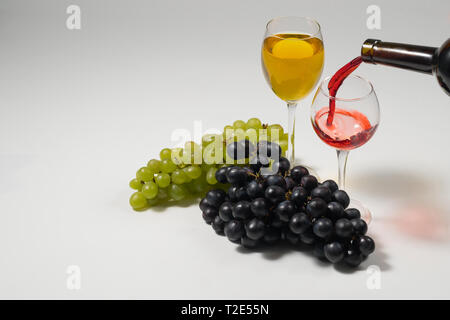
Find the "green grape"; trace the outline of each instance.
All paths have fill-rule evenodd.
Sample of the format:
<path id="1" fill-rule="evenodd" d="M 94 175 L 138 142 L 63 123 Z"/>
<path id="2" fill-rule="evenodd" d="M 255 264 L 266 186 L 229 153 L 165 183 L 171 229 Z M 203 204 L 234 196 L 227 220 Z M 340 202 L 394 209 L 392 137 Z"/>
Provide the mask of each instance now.
<path id="1" fill-rule="evenodd" d="M 246 126 L 247 129 L 251 128 L 257 130 L 262 128 L 262 124 L 260 120 L 257 118 L 252 118 L 248 120 Z"/>
<path id="2" fill-rule="evenodd" d="M 165 188 L 159 188 L 158 193 L 156 199 L 161 200 L 166 200 L 169 196 L 168 190 Z"/>
<path id="3" fill-rule="evenodd" d="M 205 163 L 208 164 L 218 164 L 223 162 L 223 149 L 224 151 L 223 143 L 219 143 L 219 141 L 215 141 L 207 146 L 203 149 L 203 158 Z"/>
<path id="4" fill-rule="evenodd" d="M 145 208 L 147 205 L 147 200 L 145 196 L 144 196 L 142 192 L 136 192 L 132 194 L 129 200 L 129 202 L 133 209 L 137 210 Z"/>
<path id="5" fill-rule="evenodd" d="M 149 181 L 144 184 L 142 188 L 142 194 L 148 199 L 153 199 L 157 196 L 158 192 L 158 187 L 156 183 L 152 181 Z"/>
<path id="6" fill-rule="evenodd" d="M 138 180 L 145 181 L 143 182 L 149 181 L 153 179 L 153 173 L 146 167 L 142 167 L 137 171 L 136 176 L 136 177 Z"/>
<path id="7" fill-rule="evenodd" d="M 165 188 L 170 185 L 171 179 L 171 178 L 169 174 L 165 173 L 161 173 L 156 175 L 155 180 L 159 187 L 161 188 Z"/>
<path id="8" fill-rule="evenodd" d="M 276 139 L 276 141 L 278 136 L 278 140 L 283 136 L 284 132 L 283 128 L 281 125 L 277 124 L 273 124 L 273 125 L 268 126 L 268 136 L 272 138 L 272 137 Z"/>
<path id="9" fill-rule="evenodd" d="M 239 129 L 235 129 L 234 134 L 232 141 L 238 141 L 245 140 L 246 136 L 246 131 L 245 129 L 237 128 Z M 227 144 L 231 142 L 230 140 L 227 140 Z"/>
<path id="10" fill-rule="evenodd" d="M 220 184 L 216 184 L 218 185 L 213 187 L 216 188 L 224 190 L 227 193 L 229 189 L 230 185 L 229 187 L 229 184 L 224 184 L 218 183 Z"/>
<path id="11" fill-rule="evenodd" d="M 189 166 L 185 167 L 181 170 L 184 172 L 186 179 L 185 183 L 189 183 L 193 180 L 187 173 L 187 169 L 191 167 L 192 166 Z"/>
<path id="12" fill-rule="evenodd" d="M 196 179 L 192 181 L 191 186 L 194 193 L 196 193 L 200 194 L 204 193 L 207 188 L 208 185 L 205 179 L 205 175 L 201 177 Z"/>
<path id="13" fill-rule="evenodd" d="M 171 160 L 174 164 L 178 166 L 182 166 L 184 165 L 183 154 L 183 148 L 173 148 L 171 151 Z"/>
<path id="14" fill-rule="evenodd" d="M 206 173 L 210 168 L 212 166 L 206 163 L 204 163 L 199 167 L 201 167 L 202 171 L 202 172 Z"/>
<path id="15" fill-rule="evenodd" d="M 202 148 L 196 143 L 192 141 L 190 141 L 185 143 L 185 148 L 183 152 L 183 162 L 187 164 L 200 164 L 202 161 Z"/>
<path id="16" fill-rule="evenodd" d="M 147 202 L 148 206 L 154 206 L 158 204 L 160 200 L 158 197 L 157 198 L 151 199 L 147 199 Z"/>
<path id="17" fill-rule="evenodd" d="M 183 185 L 190 194 L 195 194 L 196 192 L 194 188 L 194 180 L 191 180 L 191 182 L 184 184 Z"/>
<path id="18" fill-rule="evenodd" d="M 206 181 L 211 185 L 217 184 L 217 181 L 215 177 L 215 174 L 217 170 L 217 168 L 213 167 L 211 167 L 208 171 L 206 175 Z"/>
<path id="19" fill-rule="evenodd" d="M 236 129 L 234 129 L 234 134 L 232 138 L 227 140 L 226 142 L 229 143 L 231 141 L 239 141 L 245 139 L 245 133 L 246 129 L 238 128 Z"/>
<path id="20" fill-rule="evenodd" d="M 232 125 L 226 125 L 224 128 L 223 132 L 229 131 L 232 130 L 230 131 L 234 130 L 234 127 Z"/>
<path id="21" fill-rule="evenodd" d="M 225 147 L 223 147 L 222 153 L 223 161 L 222 161 L 218 164 L 228 164 L 228 165 L 230 164 L 226 162 L 230 159 L 233 160 L 231 156 L 230 158 Z"/>
<path id="22" fill-rule="evenodd" d="M 187 196 L 187 189 L 180 185 L 175 184 L 171 184 L 169 188 L 168 187 L 169 196 L 176 201 L 177 201 L 181 200 Z"/>
<path id="23" fill-rule="evenodd" d="M 215 147 L 214 143 L 212 143 L 210 144 L 204 148 L 203 149 L 203 157 L 204 161 L 202 164 L 202 168 L 204 168 L 209 164 L 210 164 L 214 163 L 215 153 Z"/>
<path id="24" fill-rule="evenodd" d="M 223 132 L 223 139 L 227 141 L 231 139 L 234 135 L 234 130 L 233 126 L 228 125 L 224 127 Z"/>
<path id="25" fill-rule="evenodd" d="M 186 142 L 184 147 L 186 151 L 187 150 L 195 151 L 195 150 L 200 148 L 200 145 L 199 145 L 193 141 L 190 141 Z"/>
<path id="26" fill-rule="evenodd" d="M 280 148 L 281 147 L 283 155 L 287 150 L 288 148 L 288 140 L 283 140 L 285 139 L 279 141 Z"/>
<path id="27" fill-rule="evenodd" d="M 202 146 L 204 147 L 215 141 L 221 135 L 215 134 L 207 134 L 202 137 Z"/>
<path id="28" fill-rule="evenodd" d="M 258 130 L 251 128 L 250 128 L 245 131 L 245 138 L 247 139 L 254 144 L 256 144 L 258 141 Z"/>
<path id="29" fill-rule="evenodd" d="M 172 182 L 176 184 L 182 184 L 186 182 L 187 180 L 187 176 L 185 172 L 179 169 L 178 169 L 174 171 L 171 176 Z"/>
<path id="30" fill-rule="evenodd" d="M 177 166 L 169 159 L 165 159 L 161 161 L 161 171 L 164 173 L 170 173 L 174 172 L 177 168 Z"/>
<path id="31" fill-rule="evenodd" d="M 187 167 L 185 170 L 184 170 L 187 175 L 188 176 L 192 179 L 196 179 L 200 177 L 202 173 L 202 169 L 198 166 L 195 165 Z"/>
<path id="32" fill-rule="evenodd" d="M 163 160 L 167 160 L 171 159 L 171 150 L 169 148 L 165 148 L 160 151 L 160 159 Z"/>
<path id="33" fill-rule="evenodd" d="M 265 129 L 260 129 L 258 133 L 258 139 L 259 137 L 258 141 L 267 141 L 271 140 L 269 138 L 268 130 L 264 128 Z"/>
<path id="34" fill-rule="evenodd" d="M 236 120 L 233 124 L 233 126 L 235 129 L 239 129 L 246 130 L 246 123 L 244 121 L 240 120 Z"/>
<path id="35" fill-rule="evenodd" d="M 129 183 L 129 186 L 133 189 L 140 191 L 142 189 L 142 185 L 141 181 L 135 178 L 136 179 L 132 179 Z"/>
<path id="36" fill-rule="evenodd" d="M 191 164 L 195 164 L 197 165 L 202 163 L 203 162 L 202 157 L 202 148 L 199 147 L 194 153 L 193 156 L 193 162 L 191 162 Z"/>
<path id="37" fill-rule="evenodd" d="M 280 137 L 279 137 L 275 134 L 273 135 L 272 135 L 268 137 L 268 141 L 269 141 L 273 142 L 278 143 L 280 139 Z"/>
<path id="38" fill-rule="evenodd" d="M 160 167 L 161 163 L 160 161 L 156 159 L 151 159 L 147 164 L 147 166 L 153 174 L 159 173 L 160 171 Z"/>

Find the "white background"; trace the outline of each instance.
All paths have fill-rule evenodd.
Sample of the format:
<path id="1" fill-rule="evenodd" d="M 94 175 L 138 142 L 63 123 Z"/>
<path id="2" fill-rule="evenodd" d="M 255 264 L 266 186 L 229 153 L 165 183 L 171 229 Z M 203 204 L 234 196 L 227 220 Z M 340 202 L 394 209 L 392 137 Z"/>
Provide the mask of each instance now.
<path id="1" fill-rule="evenodd" d="M 369 232 L 376 239 L 377 250 L 356 272 L 348 272 L 320 262 L 306 253 L 280 247 L 262 252 L 248 252 L 216 235 L 203 221 L 196 203 L 136 213 L 129 208 L 128 199 L 132 192 L 127 185 L 138 168 L 157 155 L 162 147 L 172 146 L 171 133 L 178 128 L 193 129 L 194 120 L 201 120 L 204 128 L 220 128 L 237 120 L 258 116 L 265 122 L 286 124 L 287 109 L 265 84 L 260 65 L 260 46 L 266 21 L 275 16 L 289 15 L 312 16 L 321 23 L 327 57 L 323 76 L 329 75 L 358 54 L 362 42 L 367 38 L 438 46 L 447 39 L 450 25 L 450 3 L 444 0 L 424 1 L 201 1 L 1 1 L 0 12 L 0 298 L 267 298 L 271 299 L 292 298 L 450 298 L 449 214 L 450 210 L 449 130 L 450 112 L 449 99 L 431 76 L 370 65 L 362 65 L 356 73 L 373 81 L 381 106 L 381 125 L 368 145 L 350 153 L 348 168 L 348 188 L 352 196 L 361 200 L 371 209 L 375 217 Z M 337 178 L 335 152 L 316 137 L 308 121 L 312 94 L 302 102 L 297 114 L 297 153 L 301 162 L 314 167 L 321 178 Z M 71 31 L 66 28 L 66 6 L 77 3 L 82 9 L 82 29 Z M 368 30 L 366 9 L 372 3 L 381 7 L 381 30 Z M 70 264 L 81 267 L 81 290 L 68 290 L 66 269 Z M 368 265 L 378 265 L 381 271 L 381 289 L 369 290 L 366 285 Z"/>

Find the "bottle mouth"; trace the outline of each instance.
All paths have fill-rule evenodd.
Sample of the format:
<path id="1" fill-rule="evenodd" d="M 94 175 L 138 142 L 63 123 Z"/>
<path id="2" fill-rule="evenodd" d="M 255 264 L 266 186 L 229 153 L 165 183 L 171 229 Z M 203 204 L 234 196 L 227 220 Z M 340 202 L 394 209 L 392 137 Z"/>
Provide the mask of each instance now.
<path id="1" fill-rule="evenodd" d="M 365 62 L 372 63 L 376 63 L 373 61 L 374 47 L 382 40 L 374 39 L 366 39 L 363 44 L 361 48 L 361 56 L 363 61 Z"/>

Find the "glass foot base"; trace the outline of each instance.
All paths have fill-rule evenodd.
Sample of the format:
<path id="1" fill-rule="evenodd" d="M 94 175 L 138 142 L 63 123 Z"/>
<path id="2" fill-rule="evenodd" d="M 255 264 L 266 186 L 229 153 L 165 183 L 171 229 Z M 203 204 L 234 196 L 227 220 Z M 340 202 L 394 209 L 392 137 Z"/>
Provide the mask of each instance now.
<path id="1" fill-rule="evenodd" d="M 372 219 L 372 215 L 369 209 L 366 207 L 359 201 L 355 199 L 350 199 L 349 209 L 350 208 L 355 208 L 359 210 L 361 214 L 361 218 L 369 225 Z"/>

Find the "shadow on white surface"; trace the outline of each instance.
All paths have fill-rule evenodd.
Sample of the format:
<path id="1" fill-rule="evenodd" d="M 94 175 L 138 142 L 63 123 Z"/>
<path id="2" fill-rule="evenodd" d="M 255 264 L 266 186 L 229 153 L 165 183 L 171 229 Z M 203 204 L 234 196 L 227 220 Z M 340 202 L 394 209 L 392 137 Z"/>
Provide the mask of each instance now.
<path id="1" fill-rule="evenodd" d="M 319 259 L 315 256 L 311 247 L 302 244 L 294 245 L 287 242 L 282 242 L 269 246 L 264 246 L 254 249 L 250 249 L 240 246 L 236 246 L 236 251 L 243 254 L 260 254 L 263 259 L 275 261 L 286 255 L 293 254 L 303 254 L 305 258 L 312 259 L 318 267 L 328 268 L 332 268 L 341 273 L 351 274 L 360 271 L 365 271 L 369 265 L 375 265 L 379 267 L 381 271 L 387 271 L 391 269 L 391 267 L 387 261 L 388 257 L 383 250 L 383 246 L 381 245 L 375 240 L 377 246 L 375 252 L 366 259 L 359 267 L 355 268 L 350 267 L 344 263 L 340 263 L 333 265 L 329 262 L 323 259 Z"/>
<path id="2" fill-rule="evenodd" d="M 352 177 L 352 188 L 354 188 L 362 193 L 366 193 L 374 196 L 397 200 L 402 199 L 414 199 L 417 197 L 423 197 L 433 193 L 441 187 L 442 183 L 440 180 L 435 177 L 421 175 L 420 172 L 402 171 L 397 171 L 390 169 L 380 169 L 378 170 L 368 171 L 363 174 L 360 174 Z"/>
<path id="3" fill-rule="evenodd" d="M 167 209 L 172 208 L 185 208 L 193 206 L 198 206 L 200 199 L 201 198 L 195 197 L 190 197 L 185 199 L 177 201 L 163 201 L 152 207 L 141 210 L 136 210 L 138 211 L 142 211 L 165 212 Z"/>
<path id="4" fill-rule="evenodd" d="M 388 261 L 389 257 L 386 253 L 384 249 L 384 243 L 378 238 L 380 237 L 370 234 L 370 236 L 374 239 L 376 246 L 374 253 L 369 256 L 360 266 L 360 268 L 366 270 L 367 267 L 371 265 L 375 265 L 379 267 L 381 272 L 382 271 L 388 271 L 392 269 L 392 267 L 389 263 Z"/>

